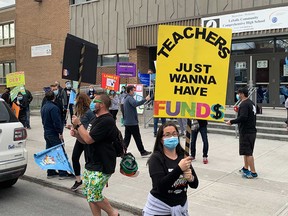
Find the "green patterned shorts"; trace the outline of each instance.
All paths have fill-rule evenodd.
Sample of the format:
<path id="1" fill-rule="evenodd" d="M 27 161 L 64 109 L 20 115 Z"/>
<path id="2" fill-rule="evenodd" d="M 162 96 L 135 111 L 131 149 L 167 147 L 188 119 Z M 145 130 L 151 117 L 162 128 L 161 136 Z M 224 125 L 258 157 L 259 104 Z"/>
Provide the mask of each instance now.
<path id="1" fill-rule="evenodd" d="M 104 199 L 104 195 L 103 197 L 102 192 L 111 175 L 108 175 L 98 171 L 90 171 L 85 169 L 83 175 L 83 181 L 84 185 L 83 192 L 84 196 L 86 196 L 88 202 L 96 202 L 103 201 Z"/>

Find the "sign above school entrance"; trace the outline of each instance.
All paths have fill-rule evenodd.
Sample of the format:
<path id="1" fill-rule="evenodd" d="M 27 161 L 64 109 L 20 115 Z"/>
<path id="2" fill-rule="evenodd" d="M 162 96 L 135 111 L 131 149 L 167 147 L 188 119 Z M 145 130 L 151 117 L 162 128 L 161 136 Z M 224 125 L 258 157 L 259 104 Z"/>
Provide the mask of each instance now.
<path id="1" fill-rule="evenodd" d="M 264 30 L 273 29 L 288 28 L 288 6 L 286 7 L 281 7 L 259 10 L 253 11 L 249 11 L 217 16 L 211 17 L 206 17 L 201 19 L 201 23 L 202 27 L 226 28 L 232 28 L 232 32 L 234 33 Z"/>

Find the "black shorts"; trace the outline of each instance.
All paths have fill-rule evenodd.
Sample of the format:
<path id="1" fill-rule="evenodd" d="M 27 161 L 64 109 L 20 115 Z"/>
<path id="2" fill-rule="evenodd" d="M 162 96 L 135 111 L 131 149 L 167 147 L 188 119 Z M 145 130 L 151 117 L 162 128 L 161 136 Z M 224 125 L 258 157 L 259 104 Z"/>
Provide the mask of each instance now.
<path id="1" fill-rule="evenodd" d="M 253 153 L 256 137 L 256 133 L 251 133 L 253 134 L 240 134 L 239 139 L 239 153 L 240 155 L 251 156 L 253 155 Z"/>

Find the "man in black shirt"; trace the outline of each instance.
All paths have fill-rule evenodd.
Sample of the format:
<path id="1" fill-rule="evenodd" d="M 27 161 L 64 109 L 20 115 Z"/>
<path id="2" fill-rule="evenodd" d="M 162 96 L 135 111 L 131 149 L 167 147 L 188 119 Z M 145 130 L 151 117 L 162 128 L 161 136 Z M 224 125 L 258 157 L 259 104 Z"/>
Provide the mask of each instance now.
<path id="1" fill-rule="evenodd" d="M 256 138 L 256 107 L 254 103 L 248 98 L 248 91 L 247 87 L 238 89 L 238 94 L 241 100 L 241 103 L 239 107 L 238 114 L 237 118 L 230 120 L 226 122 L 227 125 L 238 124 L 239 128 L 239 154 L 244 156 L 244 167 L 239 171 L 243 173 L 243 177 L 250 178 L 255 178 L 258 176 L 255 169 L 254 162 L 253 151 Z"/>
<path id="2" fill-rule="evenodd" d="M 113 173 L 114 173 L 116 164 L 116 152 L 113 143 L 118 133 L 115 123 L 115 121 L 109 111 L 111 103 L 109 96 L 105 94 L 101 94 L 96 96 L 93 101 L 95 104 L 95 109 L 96 117 L 88 124 L 87 131 L 78 118 L 74 115 L 72 118 L 72 123 L 76 129 L 72 129 L 71 135 L 76 137 L 80 141 L 87 144 L 85 151 L 87 156 L 86 159 L 85 169 L 83 174 L 84 182 L 84 187 L 83 192 L 87 199 L 93 215 L 101 215 L 101 209 L 105 211 L 109 215 L 118 215 L 118 211 L 111 206 L 107 198 L 102 195 L 102 191 Z"/>

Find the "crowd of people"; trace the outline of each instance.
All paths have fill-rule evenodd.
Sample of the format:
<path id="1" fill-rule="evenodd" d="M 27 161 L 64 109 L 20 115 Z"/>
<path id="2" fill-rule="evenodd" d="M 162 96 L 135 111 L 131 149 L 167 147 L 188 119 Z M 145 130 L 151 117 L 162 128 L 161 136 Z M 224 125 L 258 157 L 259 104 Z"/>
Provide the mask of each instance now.
<path id="1" fill-rule="evenodd" d="M 142 157 L 150 157 L 147 162 L 152 183 L 152 188 L 148 196 L 146 205 L 143 210 L 143 215 L 188 215 L 187 187 L 197 188 L 199 180 L 191 162 L 195 160 L 197 135 L 200 131 L 203 143 L 203 163 L 208 165 L 208 151 L 207 120 L 192 119 L 191 148 L 190 156 L 185 156 L 180 143 L 180 138 L 185 136 L 187 119 L 177 119 L 180 128 L 173 122 L 162 118 L 162 125 L 158 128 L 158 118 L 154 118 L 154 128 L 153 133 L 156 138 L 154 148 L 152 152 L 145 149 L 141 136 L 136 108 L 151 99 L 149 95 L 139 101 L 135 100 L 135 87 L 131 85 L 122 88 L 119 96 L 113 89 L 107 93 L 98 93 L 90 85 L 88 93 L 79 93 L 72 104 L 70 97 L 72 92 L 76 94 L 68 80 L 63 89 L 57 81 L 46 92 L 42 102 L 41 115 L 47 149 L 64 142 L 63 133 L 65 126 L 70 129 L 70 135 L 76 138 L 72 154 L 72 162 L 75 175 L 63 170 L 47 170 L 47 178 L 59 177 L 61 179 L 75 177 L 75 183 L 70 189 L 74 191 L 83 185 L 83 192 L 87 199 L 93 215 L 101 215 L 101 209 L 109 215 L 119 215 L 118 210 L 112 207 L 107 199 L 103 196 L 102 192 L 110 177 L 115 172 L 116 162 L 116 153 L 112 142 L 117 138 L 118 130 L 116 123 L 119 107 L 121 112 L 121 123 L 125 128 L 124 143 L 128 149 L 132 135 L 134 139 L 138 150 Z M 244 164 L 240 172 L 247 178 L 256 178 L 258 175 L 255 168 L 253 153 L 256 136 L 256 110 L 255 105 L 248 97 L 248 88 L 242 88 L 237 91 L 241 102 L 238 112 L 238 118 L 226 121 L 226 125 L 238 124 L 240 137 L 239 142 L 239 154 L 244 156 Z M 11 89 L 6 88 L 2 97 L 10 106 L 13 102 L 20 107 L 19 119 L 25 127 L 30 128 L 30 123 L 27 119 L 29 107 L 29 103 L 33 100 L 32 94 L 27 90 L 23 93 L 19 92 L 16 98 L 11 102 L 9 94 Z M 85 169 L 81 173 L 80 157 L 84 151 Z M 68 122 L 67 117 L 69 112 L 71 126 L 67 127 Z"/>

